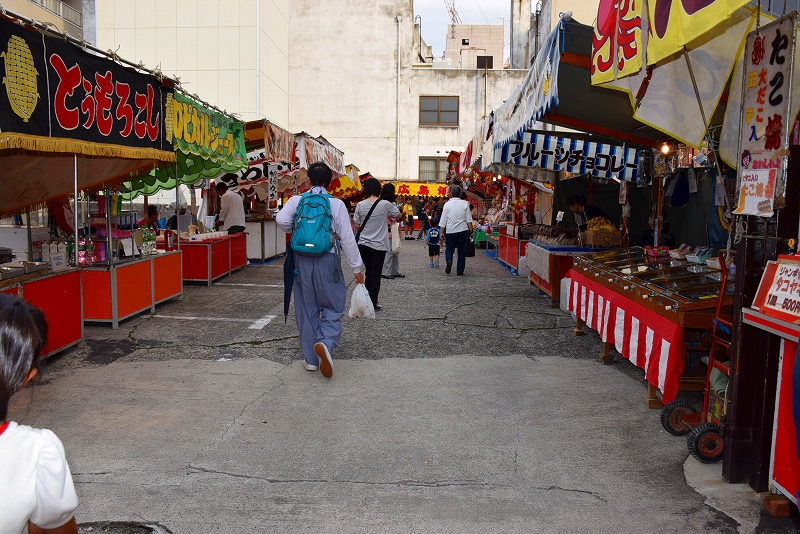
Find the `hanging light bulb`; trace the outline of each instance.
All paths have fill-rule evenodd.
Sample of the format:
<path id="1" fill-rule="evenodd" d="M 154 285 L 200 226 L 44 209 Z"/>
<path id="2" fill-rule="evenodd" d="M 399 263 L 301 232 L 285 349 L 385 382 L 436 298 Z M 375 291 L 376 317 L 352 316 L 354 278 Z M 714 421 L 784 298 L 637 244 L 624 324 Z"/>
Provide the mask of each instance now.
<path id="1" fill-rule="evenodd" d="M 664 142 L 661 148 L 661 150 L 662 154 L 666 154 L 665 155 L 669 153 L 670 149 L 669 145 L 665 142 Z"/>

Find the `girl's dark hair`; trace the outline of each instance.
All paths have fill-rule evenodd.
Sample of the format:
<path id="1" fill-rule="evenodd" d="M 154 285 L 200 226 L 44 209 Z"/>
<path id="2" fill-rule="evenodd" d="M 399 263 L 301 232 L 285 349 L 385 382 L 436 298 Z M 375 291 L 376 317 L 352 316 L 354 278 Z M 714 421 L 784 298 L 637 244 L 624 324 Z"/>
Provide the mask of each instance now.
<path id="1" fill-rule="evenodd" d="M 381 199 L 386 200 L 390 202 L 394 202 L 396 197 L 395 192 L 395 188 L 394 184 L 388 183 L 383 185 L 380 196 Z"/>
<path id="2" fill-rule="evenodd" d="M 362 185 L 365 197 L 375 196 L 378 197 L 381 195 L 381 184 L 379 180 L 373 177 L 364 180 Z"/>
<path id="3" fill-rule="evenodd" d="M 23 385 L 31 370 L 38 367 L 38 355 L 45 344 L 47 333 L 47 323 L 43 313 L 39 309 L 12 295 L 0 293 L 0 420 L 5 420 L 11 396 Z"/>
<path id="4" fill-rule="evenodd" d="M 154 205 L 149 205 L 148 208 L 148 216 L 156 216 L 158 213 L 157 207 Z"/>
<path id="5" fill-rule="evenodd" d="M 579 195 L 571 195 L 568 199 L 567 201 L 568 205 L 572 205 L 577 204 L 584 206 L 586 205 L 586 197 Z"/>

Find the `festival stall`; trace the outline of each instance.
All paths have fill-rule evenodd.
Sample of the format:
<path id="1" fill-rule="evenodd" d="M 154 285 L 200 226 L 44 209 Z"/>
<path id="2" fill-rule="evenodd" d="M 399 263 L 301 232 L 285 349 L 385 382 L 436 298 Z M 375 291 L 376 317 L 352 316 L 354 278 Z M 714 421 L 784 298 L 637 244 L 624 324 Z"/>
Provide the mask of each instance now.
<path id="1" fill-rule="evenodd" d="M 244 134 L 244 124 L 188 96 L 175 91 L 174 98 L 168 101 L 168 136 L 174 147 L 178 165 L 164 169 L 156 169 L 145 177 L 126 184 L 125 188 L 131 199 L 140 194 L 149 195 L 163 189 L 176 189 L 175 211 L 177 232 L 167 230 L 156 238 L 155 247 L 147 247 L 147 251 L 153 256 L 153 268 L 150 275 L 153 280 L 153 304 L 170 296 L 170 291 L 182 291 L 182 281 L 203 281 L 210 284 L 212 280 L 247 265 L 242 248 L 243 236 L 231 236 L 196 231 L 198 225 L 191 225 L 192 214 L 179 215 L 178 188 L 181 184 L 189 185 L 227 170 L 234 171 L 246 166 Z M 168 254 L 173 251 L 179 255 L 169 266 L 158 252 L 163 250 Z"/>
<path id="2" fill-rule="evenodd" d="M 3 268 L 0 290 L 16 294 L 40 308 L 47 318 L 50 331 L 46 353 L 51 354 L 82 340 L 86 296 L 106 288 L 88 282 L 80 269 L 79 250 L 87 245 L 79 234 L 88 234 L 88 217 L 80 217 L 78 203 L 79 193 L 100 191 L 159 164 L 173 162 L 175 158 L 165 134 L 165 105 L 171 91 L 162 78 L 139 73 L 107 58 L 97 49 L 98 55 L 88 53 L 65 35 L 56 36 L 44 25 L 5 12 L 0 18 L 0 43 L 4 43 L 5 89 L 0 96 L 0 159 L 4 167 L 0 179 L 0 214 L 26 212 L 39 207 L 63 204 L 72 196 L 72 221 L 67 221 L 73 233 L 71 252 L 65 242 L 47 246 L 48 262 L 27 262 Z M 29 247 L 32 260 L 42 253 Z"/>

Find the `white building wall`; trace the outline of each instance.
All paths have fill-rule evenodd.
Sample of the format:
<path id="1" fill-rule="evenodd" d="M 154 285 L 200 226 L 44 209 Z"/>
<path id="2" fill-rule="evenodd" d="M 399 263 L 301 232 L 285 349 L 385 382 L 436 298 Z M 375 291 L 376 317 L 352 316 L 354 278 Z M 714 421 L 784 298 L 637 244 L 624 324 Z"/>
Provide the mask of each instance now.
<path id="1" fill-rule="evenodd" d="M 381 179 L 414 180 L 418 178 L 418 157 L 423 156 L 447 157 L 449 150 L 462 150 L 474 134 L 477 118 L 483 114 L 483 72 L 471 69 L 433 69 L 429 67 L 412 68 L 420 56 L 416 47 L 412 0 L 292 0 L 290 22 L 291 26 L 289 100 L 289 128 L 293 131 L 304 130 L 313 135 L 322 135 L 345 154 L 345 160 Z M 460 96 L 459 127 L 419 127 L 419 95 L 436 96 Z M 487 110 L 495 109 L 523 80 L 526 70 L 489 70 Z M 400 83 L 398 96 L 396 76 L 398 45 L 398 14 L 400 18 Z M 399 107 L 400 126 L 399 149 L 396 154 L 396 112 Z M 399 160 L 396 173 L 395 158 L 397 153 Z"/>
<path id="2" fill-rule="evenodd" d="M 230 113 L 237 113 L 246 121 L 265 117 L 283 127 L 288 127 L 289 0 L 103 0 L 96 3 L 97 34 L 97 48 L 116 50 L 119 56 L 133 62 L 142 61 L 147 68 L 159 67 L 166 75 L 180 78 L 184 90 Z"/>

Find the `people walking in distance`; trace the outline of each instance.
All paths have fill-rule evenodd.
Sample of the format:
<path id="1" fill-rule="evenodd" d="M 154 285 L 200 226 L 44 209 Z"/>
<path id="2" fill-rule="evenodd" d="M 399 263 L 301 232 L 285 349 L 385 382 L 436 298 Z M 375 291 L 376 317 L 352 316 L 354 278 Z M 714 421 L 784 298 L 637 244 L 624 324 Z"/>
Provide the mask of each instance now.
<path id="1" fill-rule="evenodd" d="M 405 276 L 399 272 L 399 252 L 395 252 L 392 248 L 391 243 L 391 236 L 390 239 L 390 246 L 385 257 L 381 275 L 383 279 L 405 278 Z M 388 218 L 389 230 L 392 224 L 401 222 L 403 216 L 401 207 L 395 201 L 395 185 L 388 183 L 383 185 L 381 199 L 386 200 L 395 204 L 401 212 L 400 218 Z"/>
<path id="2" fill-rule="evenodd" d="M 454 250 L 458 249 L 458 258 L 456 268 L 456 275 L 464 275 L 466 259 L 465 255 L 466 249 L 473 227 L 473 223 L 470 213 L 468 202 L 459 198 L 462 191 L 461 186 L 451 186 L 451 197 L 444 205 L 439 223 L 443 235 L 445 239 L 445 246 L 446 274 L 451 274 Z"/>
<path id="3" fill-rule="evenodd" d="M 389 217 L 396 218 L 400 217 L 400 210 L 391 202 L 380 198 L 382 188 L 380 182 L 374 178 L 367 178 L 362 185 L 366 198 L 357 204 L 353 216 L 353 222 L 359 226 L 357 242 L 365 267 L 365 284 L 376 311 L 382 310 L 382 306 L 377 302 L 381 286 L 381 274 L 385 257 L 390 248 L 387 226 Z"/>
<path id="4" fill-rule="evenodd" d="M 417 237 L 418 240 L 422 240 L 427 232 L 429 228 L 429 219 L 426 210 L 426 202 L 424 197 L 420 197 L 419 201 L 416 208 L 416 212 L 420 225 L 420 231 Z"/>
<path id="5" fill-rule="evenodd" d="M 426 236 L 426 241 L 429 253 L 430 264 L 430 268 L 439 267 L 440 247 L 440 236 L 441 232 L 439 228 L 439 220 L 435 218 L 431 220 L 431 227 Z"/>
<path id="6" fill-rule="evenodd" d="M 413 240 L 414 220 L 414 208 L 410 201 L 410 197 L 405 197 L 402 209 L 405 221 L 404 226 L 404 234 L 406 240 Z"/>

